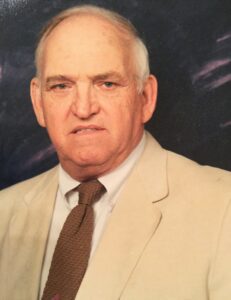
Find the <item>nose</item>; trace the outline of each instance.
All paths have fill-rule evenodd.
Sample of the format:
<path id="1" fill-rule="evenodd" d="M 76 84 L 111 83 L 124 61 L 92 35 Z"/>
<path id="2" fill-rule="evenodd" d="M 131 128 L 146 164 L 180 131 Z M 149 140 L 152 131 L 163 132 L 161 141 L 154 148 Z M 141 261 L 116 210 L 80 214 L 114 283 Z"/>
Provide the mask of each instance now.
<path id="1" fill-rule="evenodd" d="M 94 92 L 94 88 L 89 84 L 85 84 L 83 83 L 78 85 L 76 89 L 76 92 L 73 99 L 71 109 L 72 109 L 72 113 L 81 119 L 87 119 L 96 114 L 99 112 L 99 104 L 97 100 L 97 98 Z"/>

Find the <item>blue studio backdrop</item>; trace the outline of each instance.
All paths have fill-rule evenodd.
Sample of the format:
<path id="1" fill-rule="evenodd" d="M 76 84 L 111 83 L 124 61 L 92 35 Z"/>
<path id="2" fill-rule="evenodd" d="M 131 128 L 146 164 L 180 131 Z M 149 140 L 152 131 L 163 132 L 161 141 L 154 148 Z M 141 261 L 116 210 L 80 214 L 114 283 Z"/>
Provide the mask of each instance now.
<path id="1" fill-rule="evenodd" d="M 29 83 L 34 74 L 33 54 L 38 34 L 42 26 L 48 19 L 62 10 L 77 4 L 94 4 L 115 10 L 131 20 L 136 26 L 149 49 L 151 70 L 156 76 L 159 83 L 159 90 L 157 110 L 147 127 L 164 147 L 184 155 L 202 164 L 207 164 L 231 170 L 231 14 L 231 0 L 175 0 L 171 1 L 155 0 L 127 0 L 122 2 L 113 0 L 80 1 L 64 0 L 1 0 L 0 5 L 0 133 L 0 188 L 4 188 L 48 169 L 57 163 L 57 158 L 45 130 L 38 126 L 31 106 L 29 92 Z"/>

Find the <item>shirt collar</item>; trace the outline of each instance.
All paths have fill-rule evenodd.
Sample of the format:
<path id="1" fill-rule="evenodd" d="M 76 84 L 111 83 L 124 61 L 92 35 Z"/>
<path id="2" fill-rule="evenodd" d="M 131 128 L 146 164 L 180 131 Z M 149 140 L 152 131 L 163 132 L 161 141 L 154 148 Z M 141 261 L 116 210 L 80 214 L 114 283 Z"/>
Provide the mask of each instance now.
<path id="1" fill-rule="evenodd" d="M 63 199 L 65 199 L 66 194 L 75 188 L 80 184 L 80 182 L 71 177 L 62 167 L 60 163 L 59 165 L 59 188 L 62 195 Z"/>
<path id="2" fill-rule="evenodd" d="M 114 170 L 107 174 L 98 178 L 99 181 L 104 185 L 106 189 L 108 194 L 110 195 L 110 199 L 113 199 L 115 195 L 121 187 L 126 178 L 129 174 L 137 161 L 141 155 L 144 149 L 145 143 L 145 134 L 143 134 L 142 138 L 139 143 L 126 159 Z M 59 165 L 59 188 L 63 198 L 63 199 L 67 198 L 64 196 L 70 191 L 77 187 L 81 182 L 74 179 L 63 169 L 61 165 Z"/>
<path id="3" fill-rule="evenodd" d="M 145 136 L 143 133 L 143 136 L 141 140 L 134 150 L 130 153 L 130 154 L 116 169 L 109 173 L 99 178 L 100 182 L 104 185 L 107 191 L 110 195 L 110 199 L 113 199 L 115 195 L 120 189 L 125 181 L 125 180 L 131 171 L 137 161 L 141 155 L 144 149 L 145 143 Z"/>

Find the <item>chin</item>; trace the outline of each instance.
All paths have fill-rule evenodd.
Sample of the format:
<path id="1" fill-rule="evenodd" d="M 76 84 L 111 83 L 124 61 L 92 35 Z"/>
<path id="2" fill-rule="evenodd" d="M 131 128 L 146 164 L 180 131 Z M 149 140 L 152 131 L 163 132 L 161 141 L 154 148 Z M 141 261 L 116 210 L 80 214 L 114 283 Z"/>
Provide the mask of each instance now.
<path id="1" fill-rule="evenodd" d="M 102 155 L 102 153 L 98 154 L 93 152 L 94 153 L 87 153 L 85 152 L 80 155 L 79 153 L 78 156 L 74 156 L 72 161 L 78 166 L 83 167 L 99 166 L 104 164 L 108 161 L 110 157 L 109 155 L 107 156 Z"/>

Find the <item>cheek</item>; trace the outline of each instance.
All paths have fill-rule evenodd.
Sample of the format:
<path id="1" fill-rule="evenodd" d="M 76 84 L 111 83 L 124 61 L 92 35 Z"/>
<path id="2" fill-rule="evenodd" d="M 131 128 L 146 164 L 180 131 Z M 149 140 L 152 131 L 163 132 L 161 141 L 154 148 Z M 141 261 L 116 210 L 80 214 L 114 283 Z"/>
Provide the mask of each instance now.
<path id="1" fill-rule="evenodd" d="M 142 107 L 141 102 L 139 98 L 134 96 L 134 98 L 130 99 L 131 100 L 127 103 L 126 107 L 127 121 L 132 127 L 136 125 L 142 124 Z"/>
<path id="2" fill-rule="evenodd" d="M 65 114 L 66 116 L 65 111 L 59 108 L 59 109 L 53 105 L 47 105 L 46 109 L 45 107 L 45 112 L 44 116 L 45 120 L 45 124 L 49 135 L 53 143 L 56 144 L 62 142 L 63 136 L 65 132 L 66 121 L 64 120 L 66 119 Z"/>
<path id="3" fill-rule="evenodd" d="M 109 124 L 111 124 L 111 126 L 112 132 L 118 142 L 118 139 L 122 144 L 124 140 L 130 139 L 129 138 L 131 137 L 134 130 L 136 131 L 137 126 L 140 122 L 139 117 L 137 118 L 136 110 L 131 107 L 128 105 L 123 105 L 125 106 L 120 106 L 118 110 L 112 114 L 111 118 L 109 120 Z"/>
<path id="4" fill-rule="evenodd" d="M 65 119 L 65 117 L 67 114 L 68 108 L 67 103 L 66 103 L 63 101 L 58 101 L 54 99 L 50 95 L 50 97 L 45 98 L 43 105 L 44 109 L 44 113 L 45 119 L 48 124 L 51 123 L 53 123 L 49 125 L 51 125 L 55 123 L 60 124 L 60 121 Z"/>
<path id="5" fill-rule="evenodd" d="M 128 97 L 120 97 L 116 103 L 110 103 L 110 106 L 107 107 L 108 114 L 106 115 L 109 116 L 109 122 L 113 123 L 119 128 L 123 127 L 125 131 L 134 124 L 137 123 L 142 123 L 141 118 L 142 120 L 142 107 L 141 102 L 139 98 L 135 93 L 133 96 L 133 94 Z"/>

